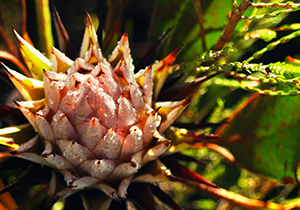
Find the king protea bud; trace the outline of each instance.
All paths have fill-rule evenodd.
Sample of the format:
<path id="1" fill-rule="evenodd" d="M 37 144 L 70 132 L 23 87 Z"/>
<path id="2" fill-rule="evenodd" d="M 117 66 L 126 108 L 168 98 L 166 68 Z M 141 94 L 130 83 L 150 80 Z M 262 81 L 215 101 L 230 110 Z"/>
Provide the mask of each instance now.
<path id="1" fill-rule="evenodd" d="M 74 62 L 54 47 L 52 51 L 52 58 L 51 62 L 16 33 L 22 53 L 28 65 L 32 65 L 31 72 L 36 79 L 29 79 L 6 67 L 9 76 L 26 101 L 16 103 L 39 135 L 44 144 L 44 150 L 41 154 L 26 152 L 39 140 L 37 136 L 21 146 L 13 152 L 15 156 L 54 168 L 63 174 L 68 187 L 60 193 L 61 198 L 66 197 L 85 188 L 95 188 L 101 190 L 114 199 L 120 199 L 125 197 L 129 185 L 141 167 L 160 156 L 170 147 L 171 143 L 162 134 L 178 116 L 187 105 L 187 101 L 167 102 L 156 102 L 156 98 L 169 72 L 173 67 L 171 66 L 180 48 L 173 52 L 162 61 L 134 73 L 134 67 L 131 56 L 127 34 L 124 34 L 109 59 L 103 57 L 89 15 L 86 30 L 79 57 Z"/>

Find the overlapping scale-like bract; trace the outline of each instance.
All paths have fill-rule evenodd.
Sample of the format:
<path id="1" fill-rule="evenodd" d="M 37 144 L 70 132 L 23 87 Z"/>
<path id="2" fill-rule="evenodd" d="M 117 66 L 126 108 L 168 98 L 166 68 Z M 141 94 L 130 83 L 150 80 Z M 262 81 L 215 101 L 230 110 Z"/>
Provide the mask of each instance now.
<path id="1" fill-rule="evenodd" d="M 114 67 L 106 59 L 102 57 L 100 49 L 92 46 L 83 58 L 77 58 L 70 67 L 66 73 L 58 71 L 44 71 L 44 80 L 46 107 L 35 114 L 38 131 L 45 143 L 45 149 L 42 155 L 49 164 L 62 171 L 70 187 L 79 187 L 71 185 L 80 183 L 81 177 L 92 177 L 98 179 L 98 183 L 108 183 L 112 181 L 121 181 L 134 175 L 144 163 L 151 159 L 147 153 L 151 147 L 161 144 L 164 152 L 170 145 L 169 140 L 161 138 L 161 142 L 153 140 L 161 119 L 156 110 L 152 109 L 152 100 L 153 79 L 151 66 L 142 70 L 135 75 L 132 68 L 131 58 L 126 52 Z M 120 46 L 114 52 L 111 58 L 112 61 L 114 54 L 121 54 L 128 41 L 126 33 L 120 41 Z M 159 154 L 153 154 L 157 156 L 162 154 L 159 149 Z M 73 178 L 69 179 L 71 173 Z M 94 181 L 90 183 L 95 185 Z"/>
<path id="2" fill-rule="evenodd" d="M 103 56 L 89 15 L 87 15 L 87 24 L 79 56 L 74 62 L 54 47 L 51 52 L 51 61 L 34 48 L 15 32 L 18 41 L 22 49 L 22 54 L 25 60 L 39 68 L 30 68 L 32 74 L 36 79 L 26 77 L 10 69 L 3 64 L 10 78 L 26 101 L 16 102 L 17 105 L 39 135 L 21 145 L 15 145 L 17 149 L 12 152 L 13 155 L 36 163 L 54 168 L 62 173 L 68 186 L 56 194 L 57 199 L 63 199 L 85 188 L 92 188 L 101 190 L 110 197 L 116 199 L 124 199 L 131 181 L 140 181 L 144 174 L 137 174 L 140 168 L 164 154 L 171 145 L 171 141 L 165 138 L 162 134 L 179 115 L 188 104 L 188 100 L 173 102 L 156 102 L 157 97 L 168 73 L 173 70 L 172 64 L 182 47 L 178 48 L 163 60 L 134 73 L 134 66 L 130 51 L 127 33 L 123 35 L 117 46 L 107 60 Z M 37 142 L 41 138 L 44 144 L 44 149 L 42 153 L 37 153 L 30 150 Z M 153 178 L 148 178 L 143 182 L 153 182 Z M 51 181 L 51 189 L 56 189 L 53 185 L 55 181 Z M 164 167 L 159 167 L 164 177 Z M 156 180 L 164 179 L 158 176 Z M 51 178 L 55 180 L 55 175 Z"/>

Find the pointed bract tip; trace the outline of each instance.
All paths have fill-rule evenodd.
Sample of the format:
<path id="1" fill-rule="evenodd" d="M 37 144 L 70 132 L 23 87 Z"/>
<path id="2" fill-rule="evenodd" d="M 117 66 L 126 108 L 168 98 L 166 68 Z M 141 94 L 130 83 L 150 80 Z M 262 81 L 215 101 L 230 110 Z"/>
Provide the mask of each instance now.
<path id="1" fill-rule="evenodd" d="M 87 25 L 85 26 L 89 27 L 89 25 L 92 25 L 92 20 L 90 15 L 86 9 L 85 11 L 86 13 Z"/>
<path id="2" fill-rule="evenodd" d="M 114 199 L 114 200 L 119 202 L 120 200 L 121 202 L 121 198 L 118 196 L 117 192 L 112 192 L 110 196 L 112 196 L 110 197 Z"/>
<path id="3" fill-rule="evenodd" d="M 21 107 L 21 104 L 18 102 L 14 100 L 12 101 L 15 103 L 17 107 Z"/>
<path id="4" fill-rule="evenodd" d="M 158 40 L 161 42 L 163 42 L 173 30 L 174 28 L 174 26 L 171 27 L 165 32 L 160 36 Z"/>
<path id="5" fill-rule="evenodd" d="M 180 52 L 182 48 L 185 44 L 186 43 L 182 43 L 180 46 L 175 49 L 175 51 L 178 51 L 178 54 Z"/>
<path id="6" fill-rule="evenodd" d="M 95 45 L 96 44 L 92 41 L 90 45 L 92 45 L 89 47 L 93 49 Z"/>
<path id="7" fill-rule="evenodd" d="M 9 68 L 3 63 L 0 61 L 0 66 L 2 70 L 6 72 L 9 77 L 13 77 L 13 75 L 9 72 Z"/>
<path id="8" fill-rule="evenodd" d="M 161 108 L 161 106 L 157 107 L 153 112 L 153 116 L 155 113 L 159 113 L 158 112 Z"/>
<path id="9" fill-rule="evenodd" d="M 17 151 L 15 150 L 11 151 L 8 152 L 12 155 L 16 155 L 17 153 Z"/>
<path id="10" fill-rule="evenodd" d="M 126 41 L 127 43 L 128 39 L 128 35 L 126 31 L 125 31 L 121 37 L 120 42 L 119 42 L 121 45 L 123 47 Z"/>
<path id="11" fill-rule="evenodd" d="M 185 44 L 182 44 L 178 47 L 164 59 L 164 62 L 170 65 L 172 65 L 179 53 L 184 45 Z"/>
<path id="12" fill-rule="evenodd" d="M 21 40 L 22 38 L 16 30 L 12 27 L 12 30 L 13 34 L 15 37 L 19 45 L 20 43 L 21 45 Z"/>
<path id="13" fill-rule="evenodd" d="M 50 3 L 52 14 L 53 18 L 55 22 L 59 21 L 60 23 L 60 19 L 59 14 L 53 1 L 51 0 Z"/>
<path id="14" fill-rule="evenodd" d="M 48 71 L 44 69 L 43 70 L 43 75 L 47 77 L 48 78 L 49 78 Z"/>
<path id="15" fill-rule="evenodd" d="M 124 39 L 128 39 L 128 34 L 126 30 L 122 36 L 122 39 L 124 36 Z"/>
<path id="16" fill-rule="evenodd" d="M 182 106 L 186 106 L 187 105 L 191 102 L 191 98 L 186 98 L 188 99 L 182 100 Z"/>

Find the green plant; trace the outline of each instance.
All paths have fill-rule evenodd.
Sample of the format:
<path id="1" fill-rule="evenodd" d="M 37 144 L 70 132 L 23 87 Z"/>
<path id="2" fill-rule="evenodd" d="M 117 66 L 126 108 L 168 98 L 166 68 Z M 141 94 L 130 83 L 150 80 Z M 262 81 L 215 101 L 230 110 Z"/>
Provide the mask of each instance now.
<path id="1" fill-rule="evenodd" d="M 1 17 L 2 25 L 0 29 L 2 49 L 0 53 L 3 68 L 9 73 L 2 72 L 4 80 L 8 81 L 1 89 L 1 101 L 2 127 L 13 126 L 1 129 L 1 177 L 8 185 L 2 189 L 2 193 L 10 191 L 16 200 L 0 197 L 3 207 L 24 209 L 51 208 L 56 209 L 61 204 L 65 210 L 77 204 L 77 208 L 124 208 L 153 209 L 160 205 L 165 208 L 208 209 L 239 207 L 249 209 L 267 208 L 274 209 L 290 209 L 299 208 L 298 162 L 299 158 L 298 134 L 299 68 L 298 54 L 285 54 L 284 50 L 275 51 L 280 46 L 287 50 L 286 43 L 293 41 L 293 46 L 300 32 L 298 24 L 287 15 L 300 9 L 300 4 L 292 2 L 256 2 L 248 0 L 234 1 L 172 1 L 172 8 L 169 1 L 146 2 L 138 1 L 100 1 L 93 6 L 84 1 L 69 2 L 52 1 L 58 10 L 51 8 L 56 35 L 53 40 L 49 6 L 48 1 L 36 1 L 34 11 L 30 1 L 17 1 L 13 3 L 1 1 L 1 10 L 5 11 Z M 46 150 L 37 138 L 32 138 L 36 133 L 15 107 L 11 102 L 21 99 L 9 84 L 8 76 L 26 101 L 41 99 L 49 93 L 40 80 L 64 80 L 65 76 L 44 76 L 41 69 L 64 72 L 74 64 L 55 50 L 51 50 L 52 43 L 73 60 L 78 56 L 84 58 L 87 51 L 101 46 L 103 55 L 109 54 L 126 27 L 131 44 L 135 70 L 143 69 L 157 58 L 164 57 L 178 46 L 176 50 L 163 60 L 154 64 L 154 101 L 163 101 L 150 109 L 162 117 L 164 129 L 157 128 L 162 132 L 169 127 L 161 136 L 154 132 L 153 145 L 166 145 L 166 149 L 155 154 L 155 160 L 143 166 L 139 171 L 122 184 L 123 188 L 117 192 L 107 186 L 108 181 L 115 190 L 120 185 L 106 180 L 97 188 L 105 192 L 109 198 L 100 191 L 87 190 L 94 179 L 81 179 L 83 174 L 69 173 L 57 167 L 57 161 L 43 162 L 51 152 L 45 140 Z M 14 38 L 7 26 L 12 12 L 17 10 L 21 16 L 13 20 L 13 25 L 30 44 L 30 36 L 34 43 L 49 59 L 52 54 L 57 65 L 49 64 L 42 55 L 32 49 L 16 34 L 24 61 L 13 43 Z M 35 122 L 30 115 L 35 114 L 51 122 L 43 112 L 44 101 L 15 103 L 34 126 Z M 144 90 L 146 103 L 151 106 L 149 92 L 145 89 L 144 75 L 138 72 L 134 82 L 130 80 L 126 72 L 121 69 L 115 71 L 126 98 L 126 84 L 137 82 Z M 83 34 L 85 12 L 70 17 L 66 11 L 84 6 L 91 15 L 87 25 L 83 44 L 76 42 L 78 34 Z M 132 62 L 127 43 L 122 41 L 113 54 L 131 69 Z M 30 80 L 9 69 L 7 65 L 22 72 L 29 77 L 34 76 L 35 80 Z M 44 139 L 48 138 L 41 124 L 35 128 Z M 26 27 L 25 17 L 35 11 L 38 18 L 29 20 Z M 86 74 L 90 66 L 81 64 L 80 74 Z M 190 104 L 170 128 L 169 126 L 188 103 Z M 99 60 L 96 52 L 85 62 L 94 63 L 94 56 Z M 29 203 L 23 198 L 30 193 L 34 194 Z M 269 62 L 267 56 L 273 51 L 274 60 Z M 164 106 L 166 101 L 183 101 Z M 36 19 L 39 31 L 31 27 Z M 13 191 L 22 186 L 30 186 L 25 190 Z M 168 196 L 167 191 L 180 204 L 178 205 Z M 68 186 L 59 172 L 50 168 L 58 169 L 63 174 Z M 109 59 L 110 65 L 117 66 L 113 59 Z M 176 57 L 179 64 L 172 65 Z M 81 184 L 77 190 L 73 183 Z M 19 157 L 26 157 L 27 161 L 22 161 Z M 131 179 L 135 182 L 146 182 L 129 184 Z M 149 113 L 137 120 L 142 121 Z M 156 41 L 162 31 L 166 32 Z M 46 104 L 50 103 L 46 96 Z"/>

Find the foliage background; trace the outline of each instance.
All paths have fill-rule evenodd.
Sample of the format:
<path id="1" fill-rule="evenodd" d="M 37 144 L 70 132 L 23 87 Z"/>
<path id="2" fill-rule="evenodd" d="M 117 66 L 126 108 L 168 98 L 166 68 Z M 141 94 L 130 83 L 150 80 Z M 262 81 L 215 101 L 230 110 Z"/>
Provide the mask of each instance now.
<path id="1" fill-rule="evenodd" d="M 84 20 L 85 10 L 92 14 L 94 21 L 99 22 L 98 35 L 105 40 L 108 31 L 117 24 L 111 46 L 105 42 L 101 43 L 108 55 L 121 34 L 125 31 L 129 34 L 134 60 L 136 65 L 144 55 L 156 42 L 157 38 L 173 26 L 173 29 L 153 59 L 154 60 L 164 57 L 182 43 L 186 43 L 176 61 L 181 66 L 180 70 L 169 78 L 171 87 L 174 83 L 182 83 L 193 80 L 197 74 L 193 69 L 199 64 L 197 60 L 205 50 L 212 48 L 220 37 L 222 31 L 227 23 L 231 7 L 230 0 L 201 1 L 205 32 L 206 49 L 202 45 L 198 19 L 196 1 L 189 0 L 179 1 L 153 0 L 103 1 L 89 0 L 91 1 L 52 0 L 59 12 L 68 32 L 75 51 L 79 49 L 85 25 Z M 254 199 L 271 200 L 281 203 L 285 203 L 286 199 L 290 200 L 299 198 L 299 185 L 294 183 L 290 185 L 279 183 L 277 175 L 272 176 L 267 172 L 267 177 L 253 173 L 230 162 L 215 152 L 204 147 L 197 150 L 189 150 L 184 153 L 190 155 L 197 159 L 206 161 L 205 165 L 193 162 L 184 164 L 201 174 L 221 187 Z M 230 117 L 234 109 L 252 94 L 235 86 L 233 79 L 227 76 L 220 76 L 221 84 L 215 79 L 204 84 L 194 96 L 190 106 L 177 123 L 187 123 L 196 122 L 197 126 L 195 130 L 204 133 L 211 133 L 216 131 L 218 127 L 226 118 Z M 241 21 L 228 45 L 234 45 L 238 48 L 238 52 L 220 61 L 220 63 L 235 60 L 242 61 L 269 43 L 264 40 L 243 40 L 245 33 L 265 28 L 274 28 L 280 25 L 299 23 L 299 12 L 294 12 L 288 15 L 280 15 L 276 17 L 255 21 L 248 26 L 246 20 Z M 161 187 L 172 194 L 182 207 L 186 209 L 239 209 L 225 200 L 220 200 L 178 183 L 171 185 L 162 183 Z M 22 31 L 22 1 L 18 0 L 5 1 L 1 0 L 0 5 L 1 30 L 5 30 L 8 36 L 12 37 L 11 24 L 17 31 Z M 281 45 L 260 57 L 254 62 L 267 64 L 272 62 L 285 61 L 288 54 L 294 58 L 300 58 L 300 37 Z M 34 0 L 27 0 L 27 30 L 36 48 L 43 49 L 43 42 L 38 39 L 39 35 L 37 15 Z M 249 130 L 257 128 L 256 123 L 261 122 L 271 126 L 274 122 L 267 115 L 263 115 L 264 109 L 260 112 L 256 112 L 250 109 L 252 119 L 241 117 L 239 122 L 243 127 L 242 134 Z M 295 95 L 291 102 L 284 107 L 273 110 L 275 102 L 271 99 L 261 105 L 276 116 L 280 114 L 284 108 L 289 116 L 290 110 L 295 110 L 295 114 L 290 115 L 290 118 L 299 117 L 297 112 L 299 97 Z M 10 104 L 8 98 L 15 93 L 12 87 L 4 82 L 0 82 L 1 93 L 0 102 Z M 17 202 L 23 200 L 25 194 L 30 194 L 31 190 L 12 192 Z M 6 173 L 0 173 L 4 182 L 8 183 L 15 178 L 14 172 Z M 294 147 L 298 149 L 298 127 L 293 127 L 286 132 L 295 132 L 294 139 Z M 287 35 L 291 31 L 278 31 L 276 39 Z M 247 156 L 247 149 L 257 149 L 252 145 L 243 149 L 241 155 Z M 2 50 L 13 51 L 1 42 L 0 46 Z M 254 9 L 250 9 L 245 15 L 251 15 Z M 262 9 L 261 13 L 271 12 L 266 9 Z M 268 150 L 263 144 L 262 153 Z M 1 127 L 6 126 L 5 122 L 1 121 Z M 254 157 L 250 156 L 246 161 L 251 161 Z M 230 82 L 227 86 L 224 81 Z M 284 140 L 279 144 L 285 144 Z M 283 152 L 283 156 L 289 155 Z M 279 156 L 279 162 L 283 159 Z M 284 114 L 280 119 L 285 118 Z M 55 45 L 58 41 L 54 40 Z M 272 141 L 271 136 L 268 140 Z M 260 173 L 263 171 L 254 171 Z"/>

